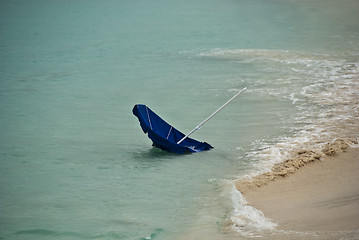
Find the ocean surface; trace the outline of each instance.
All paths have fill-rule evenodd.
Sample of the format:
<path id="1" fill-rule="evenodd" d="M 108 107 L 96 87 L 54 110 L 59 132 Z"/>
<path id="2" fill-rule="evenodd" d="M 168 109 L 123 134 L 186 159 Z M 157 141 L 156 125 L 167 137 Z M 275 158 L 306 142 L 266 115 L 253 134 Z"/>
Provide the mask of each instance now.
<path id="1" fill-rule="evenodd" d="M 284 160 L 290 151 L 308 146 L 319 148 L 327 142 L 346 137 L 358 139 L 359 119 L 359 1 L 355 0 L 152 0 L 59 1 L 51 0 L 0 0 L 0 239 L 12 240 L 71 239 L 119 239 L 123 240 L 176 239 L 223 239 L 227 238 L 244 239 L 259 236 L 265 231 L 275 231 L 276 224 L 246 204 L 241 194 L 234 188 L 233 181 L 268 170 L 275 163 Z M 215 149 L 201 153 L 178 155 L 154 149 L 131 111 L 135 104 L 145 104 L 169 123 L 185 133 L 189 131 L 245 86 L 246 91 L 194 134 L 193 138 L 210 143 Z"/>

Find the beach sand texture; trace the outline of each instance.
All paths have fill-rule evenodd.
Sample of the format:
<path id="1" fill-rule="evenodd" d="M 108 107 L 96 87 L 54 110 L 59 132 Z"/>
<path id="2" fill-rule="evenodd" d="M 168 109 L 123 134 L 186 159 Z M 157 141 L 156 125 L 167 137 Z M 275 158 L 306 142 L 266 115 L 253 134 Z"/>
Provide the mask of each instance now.
<path id="1" fill-rule="evenodd" d="M 345 141 L 341 140 L 335 143 L 327 145 L 323 150 L 324 156 L 319 157 L 320 153 L 304 152 L 299 152 L 298 155 L 308 155 L 311 160 L 304 164 L 302 159 L 302 166 L 296 169 L 292 164 L 289 168 L 288 161 L 274 167 L 273 173 L 265 175 L 259 176 L 251 182 L 236 182 L 237 188 L 241 190 L 249 204 L 263 212 L 266 217 L 271 219 L 278 224 L 277 230 L 282 231 L 280 235 L 292 238 L 284 233 L 295 232 L 298 238 L 298 232 L 305 233 L 312 233 L 309 235 L 302 235 L 299 239 L 337 239 L 337 237 L 344 239 L 359 239 L 359 148 L 349 149 L 346 145 Z M 283 169 L 289 169 L 286 174 Z M 330 151 L 329 145 L 333 151 Z"/>

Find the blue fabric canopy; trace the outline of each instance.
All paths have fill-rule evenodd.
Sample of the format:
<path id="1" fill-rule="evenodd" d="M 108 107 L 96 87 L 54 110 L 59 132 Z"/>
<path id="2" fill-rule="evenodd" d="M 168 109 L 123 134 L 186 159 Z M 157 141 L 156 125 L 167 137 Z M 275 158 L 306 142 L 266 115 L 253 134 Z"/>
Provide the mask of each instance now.
<path id="1" fill-rule="evenodd" d="M 200 142 L 188 137 L 179 144 L 177 142 L 181 140 L 185 135 L 170 125 L 166 122 L 150 109 L 145 105 L 138 104 L 134 106 L 132 111 L 134 115 L 138 118 L 141 127 L 144 133 L 148 133 L 148 137 L 152 140 L 154 146 L 166 151 L 177 153 L 187 153 L 204 151 L 209 150 L 213 147 L 209 144 L 205 142 Z"/>

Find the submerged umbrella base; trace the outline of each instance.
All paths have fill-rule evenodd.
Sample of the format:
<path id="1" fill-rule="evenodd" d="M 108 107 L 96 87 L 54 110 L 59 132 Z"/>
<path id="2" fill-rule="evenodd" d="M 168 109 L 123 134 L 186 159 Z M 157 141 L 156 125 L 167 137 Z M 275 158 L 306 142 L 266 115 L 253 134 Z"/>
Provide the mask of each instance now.
<path id="1" fill-rule="evenodd" d="M 194 139 L 188 137 L 178 144 L 179 141 L 185 137 L 185 134 L 184 134 L 173 127 L 166 122 L 150 109 L 145 105 L 138 104 L 134 106 L 132 111 L 134 115 L 138 118 L 141 127 L 144 133 L 147 133 L 149 138 L 153 141 L 153 146 L 161 149 L 167 151 L 177 153 L 189 153 L 205 151 L 209 150 L 213 147 L 209 144 L 205 142 L 200 142 Z"/>

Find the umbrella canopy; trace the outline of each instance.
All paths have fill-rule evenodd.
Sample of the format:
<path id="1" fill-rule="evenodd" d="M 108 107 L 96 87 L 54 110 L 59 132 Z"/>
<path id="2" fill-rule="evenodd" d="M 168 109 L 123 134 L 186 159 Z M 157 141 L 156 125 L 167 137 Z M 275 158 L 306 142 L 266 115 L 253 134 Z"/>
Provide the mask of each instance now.
<path id="1" fill-rule="evenodd" d="M 176 153 L 188 153 L 205 151 L 209 150 L 213 147 L 209 144 L 205 142 L 201 142 L 191 138 L 187 137 L 183 139 L 186 135 L 181 132 L 166 122 L 149 108 L 146 105 L 138 104 L 134 106 L 132 111 L 134 115 L 138 118 L 141 127 L 144 133 L 147 133 L 149 138 L 152 140 L 154 146 L 163 150 Z M 182 141 L 178 143 L 181 139 Z"/>

